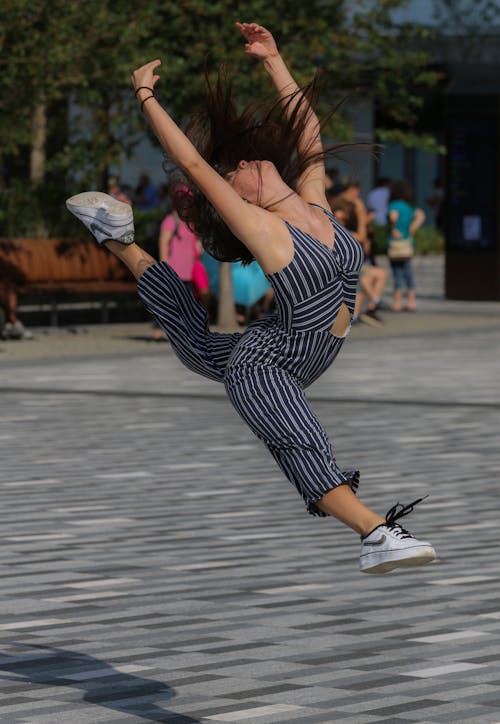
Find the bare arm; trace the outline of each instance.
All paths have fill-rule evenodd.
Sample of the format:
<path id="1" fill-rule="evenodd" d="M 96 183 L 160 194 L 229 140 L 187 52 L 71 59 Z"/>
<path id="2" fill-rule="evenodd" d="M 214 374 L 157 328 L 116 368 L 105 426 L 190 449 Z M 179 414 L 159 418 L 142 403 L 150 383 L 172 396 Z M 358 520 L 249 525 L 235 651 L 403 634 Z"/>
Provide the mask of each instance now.
<path id="1" fill-rule="evenodd" d="M 389 226 L 389 235 L 395 239 L 402 238 L 401 232 L 396 228 L 396 225 L 399 217 L 399 213 L 394 209 L 389 212 L 388 216 Z"/>
<path id="2" fill-rule="evenodd" d="M 173 230 L 163 229 L 160 232 L 158 244 L 159 261 L 168 261 L 169 256 L 170 244 L 173 237 Z"/>
<path id="3" fill-rule="evenodd" d="M 246 40 L 245 50 L 247 54 L 260 60 L 268 74 L 280 98 L 286 106 L 289 115 L 293 113 L 300 102 L 305 112 L 305 124 L 303 133 L 299 141 L 299 151 L 306 151 L 310 153 L 321 153 L 323 149 L 321 140 L 319 119 L 303 95 L 279 52 L 272 34 L 265 27 L 252 23 L 235 23 Z M 325 193 L 325 170 L 322 157 L 317 162 L 313 164 L 304 172 L 297 185 L 297 191 L 306 200 L 316 201 L 323 205 L 327 204 Z M 291 99 L 293 94 L 298 94 Z"/>
<path id="4" fill-rule="evenodd" d="M 280 268 L 283 251 L 279 245 L 268 243 L 278 235 L 284 235 L 282 222 L 272 214 L 254 205 L 245 202 L 225 179 L 220 176 L 203 158 L 194 146 L 169 115 L 152 95 L 151 91 L 160 77 L 154 73 L 162 62 L 155 59 L 134 72 L 132 77 L 134 88 L 138 89 L 137 98 L 141 103 L 145 101 L 143 108 L 151 126 L 162 147 L 173 160 L 191 179 L 212 204 L 236 237 L 242 241 L 263 267 L 264 271 Z"/>
<path id="5" fill-rule="evenodd" d="M 413 236 L 416 231 L 421 227 L 425 220 L 425 212 L 421 209 L 417 208 L 414 213 L 411 224 L 410 223 L 409 232 L 410 236 Z"/>

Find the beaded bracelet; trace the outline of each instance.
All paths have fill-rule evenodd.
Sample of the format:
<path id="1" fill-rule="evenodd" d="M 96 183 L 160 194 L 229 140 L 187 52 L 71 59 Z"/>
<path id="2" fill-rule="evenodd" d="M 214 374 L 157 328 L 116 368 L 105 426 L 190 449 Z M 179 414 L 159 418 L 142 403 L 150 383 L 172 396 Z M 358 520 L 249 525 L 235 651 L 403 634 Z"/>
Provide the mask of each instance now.
<path id="1" fill-rule="evenodd" d="M 155 98 L 155 95 L 153 94 L 144 99 L 141 103 L 140 108 L 141 112 L 143 111 L 143 107 L 146 101 L 152 98 Z"/>

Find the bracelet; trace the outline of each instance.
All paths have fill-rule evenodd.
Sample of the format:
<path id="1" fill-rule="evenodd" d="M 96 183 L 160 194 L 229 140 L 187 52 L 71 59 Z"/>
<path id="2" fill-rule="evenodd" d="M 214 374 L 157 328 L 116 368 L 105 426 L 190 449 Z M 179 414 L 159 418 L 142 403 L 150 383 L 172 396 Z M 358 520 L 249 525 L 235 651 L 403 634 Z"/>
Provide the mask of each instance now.
<path id="1" fill-rule="evenodd" d="M 143 107 L 146 101 L 152 98 L 155 98 L 155 95 L 153 94 L 144 99 L 141 103 L 140 108 L 141 112 L 143 112 Z"/>
<path id="2" fill-rule="evenodd" d="M 145 86 L 141 86 L 136 89 L 134 95 L 137 99 L 137 95 L 138 93 L 141 89 L 145 89 L 150 91 L 153 93 L 154 93 L 153 88 L 147 87 Z"/>

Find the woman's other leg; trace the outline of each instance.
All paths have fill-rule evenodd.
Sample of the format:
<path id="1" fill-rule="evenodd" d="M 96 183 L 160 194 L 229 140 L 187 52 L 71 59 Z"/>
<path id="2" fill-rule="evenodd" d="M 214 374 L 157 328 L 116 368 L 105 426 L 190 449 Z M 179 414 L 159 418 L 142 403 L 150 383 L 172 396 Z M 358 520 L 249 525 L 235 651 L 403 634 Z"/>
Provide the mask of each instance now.
<path id="1" fill-rule="evenodd" d="M 166 334 L 174 351 L 184 365 L 198 374 L 220 382 L 223 381 L 228 360 L 241 337 L 241 333 L 214 333 L 209 330 L 207 311 L 186 284 L 182 282 L 173 269 L 165 262 L 150 264 L 144 258 L 137 261 L 139 265 L 146 264 L 138 283 L 138 294 L 148 310 Z"/>
<path id="2" fill-rule="evenodd" d="M 360 570 L 367 573 L 384 573 L 395 568 L 423 565 L 435 559 L 435 552 L 430 543 L 419 540 L 400 527 L 396 520 L 412 510 L 416 501 L 398 512 L 398 503 L 383 517 L 370 509 L 355 497 L 359 476 L 357 472 L 344 473 L 338 468 L 326 434 L 310 408 L 303 391 L 293 378 L 278 368 L 233 368 L 229 365 L 225 381 L 228 394 L 234 406 L 256 435 L 265 443 L 281 469 L 305 500 L 309 512 L 316 515 L 331 515 L 361 535 Z M 279 512 L 281 496 L 276 496 L 269 501 Z"/>

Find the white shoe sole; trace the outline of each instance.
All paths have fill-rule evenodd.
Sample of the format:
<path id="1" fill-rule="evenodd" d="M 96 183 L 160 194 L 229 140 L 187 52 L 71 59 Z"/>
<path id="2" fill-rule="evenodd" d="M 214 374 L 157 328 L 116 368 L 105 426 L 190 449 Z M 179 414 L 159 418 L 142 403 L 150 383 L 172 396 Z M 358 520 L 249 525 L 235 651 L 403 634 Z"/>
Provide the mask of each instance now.
<path id="1" fill-rule="evenodd" d="M 112 197 L 102 192 L 84 192 L 67 199 L 66 206 L 70 212 L 78 218 L 89 230 L 97 241 L 101 244 L 108 240 L 113 239 L 127 244 L 132 242 L 134 237 L 133 214 L 131 207 L 127 204 L 116 200 Z"/>
<path id="2" fill-rule="evenodd" d="M 107 214 L 121 220 L 127 220 L 132 217 L 131 207 L 127 204 L 117 200 L 107 194 L 96 191 L 94 192 L 84 192 L 76 195 L 68 199 L 66 203 L 68 208 L 73 207 L 77 210 L 86 209 L 95 213 L 100 209 L 106 209 Z"/>
<path id="3" fill-rule="evenodd" d="M 436 560 L 436 554 L 432 546 L 414 549 L 410 554 L 407 550 L 407 555 L 404 555 L 405 551 L 397 550 L 387 552 L 384 556 L 384 560 L 380 561 L 381 554 L 377 553 L 373 554 L 366 554 L 360 564 L 360 572 L 367 573 L 383 574 L 398 568 L 405 568 L 421 566 Z"/>

